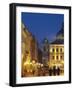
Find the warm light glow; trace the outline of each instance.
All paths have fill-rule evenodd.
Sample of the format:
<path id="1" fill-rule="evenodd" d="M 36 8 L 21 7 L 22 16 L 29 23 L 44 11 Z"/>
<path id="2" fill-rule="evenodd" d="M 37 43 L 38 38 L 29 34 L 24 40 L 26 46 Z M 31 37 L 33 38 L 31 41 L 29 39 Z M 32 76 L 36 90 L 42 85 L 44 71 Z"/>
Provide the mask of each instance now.
<path id="1" fill-rule="evenodd" d="M 25 61 L 24 65 L 31 64 L 30 61 L 30 55 L 29 53 L 26 59 L 26 63 Z"/>
<path id="2" fill-rule="evenodd" d="M 32 64 L 30 62 L 26 61 L 24 64 L 24 66 L 28 64 Z"/>
<path id="3" fill-rule="evenodd" d="M 43 64 L 41 64 L 41 67 L 43 67 Z"/>
<path id="4" fill-rule="evenodd" d="M 35 64 L 35 61 L 33 59 L 32 63 Z"/>
<path id="5" fill-rule="evenodd" d="M 50 52 L 52 52 L 52 48 L 50 48 Z"/>

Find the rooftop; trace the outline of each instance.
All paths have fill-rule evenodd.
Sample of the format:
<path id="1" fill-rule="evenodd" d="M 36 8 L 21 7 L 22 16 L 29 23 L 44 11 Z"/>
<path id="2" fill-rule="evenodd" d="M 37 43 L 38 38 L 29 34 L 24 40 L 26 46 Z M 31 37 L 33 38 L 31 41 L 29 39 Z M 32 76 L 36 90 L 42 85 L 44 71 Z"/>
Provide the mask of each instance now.
<path id="1" fill-rule="evenodd" d="M 64 39 L 57 39 L 50 44 L 64 44 Z"/>

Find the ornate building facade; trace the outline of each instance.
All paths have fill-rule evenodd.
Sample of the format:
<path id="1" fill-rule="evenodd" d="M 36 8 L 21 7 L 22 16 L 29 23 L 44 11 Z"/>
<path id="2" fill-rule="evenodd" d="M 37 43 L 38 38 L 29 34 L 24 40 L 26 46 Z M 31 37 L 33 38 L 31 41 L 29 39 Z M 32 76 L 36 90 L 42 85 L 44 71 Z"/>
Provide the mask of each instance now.
<path id="1" fill-rule="evenodd" d="M 48 61 L 49 64 L 48 64 L 50 68 L 61 68 L 59 69 L 63 72 L 61 73 L 64 74 L 64 30 L 62 29 L 57 33 L 56 38 L 54 41 L 50 43 L 49 50 L 49 61 L 48 59 L 49 63 Z"/>
<path id="2" fill-rule="evenodd" d="M 40 75 L 44 75 L 43 73 L 44 73 L 45 71 L 45 75 L 49 75 L 51 76 L 52 75 L 56 75 L 55 73 L 56 71 L 58 76 L 59 75 L 64 75 L 64 32 L 63 28 L 64 30 L 63 26 L 62 28 L 56 35 L 56 39 L 50 43 L 49 42 L 47 38 L 44 39 L 42 45 L 38 44 L 38 43 L 34 35 L 31 34 L 33 33 L 30 33 L 26 27 L 22 24 L 21 29 L 22 30 L 21 33 L 21 51 L 22 55 L 21 53 L 22 59 L 21 58 L 22 62 L 22 66 L 21 64 L 22 68 L 21 73 L 22 77 L 27 76 L 32 76 L 32 74 L 34 75 L 34 76 L 38 76 L 39 72 L 41 72 L 42 74 Z M 27 73 L 26 70 L 23 69 L 25 68 L 26 69 L 27 66 Z M 35 73 L 36 74 L 33 74 L 34 73 L 35 70 Z M 25 67 L 24 66 L 25 63 Z"/>
<path id="3" fill-rule="evenodd" d="M 37 42 L 34 36 L 28 31 L 26 27 L 22 24 L 21 27 L 21 31 L 22 29 L 21 34 L 21 54 L 22 58 L 21 56 L 22 62 L 22 66 L 21 64 L 22 68 L 22 77 L 24 74 L 24 62 L 26 64 L 27 63 L 28 64 L 34 61 L 35 63 L 38 59 L 38 48 L 37 50 L 38 46 Z"/>
<path id="4" fill-rule="evenodd" d="M 50 47 L 49 60 L 49 67 L 53 67 L 54 66 L 62 68 L 64 67 L 64 45 L 58 44 L 60 45 L 55 44 L 51 44 Z"/>

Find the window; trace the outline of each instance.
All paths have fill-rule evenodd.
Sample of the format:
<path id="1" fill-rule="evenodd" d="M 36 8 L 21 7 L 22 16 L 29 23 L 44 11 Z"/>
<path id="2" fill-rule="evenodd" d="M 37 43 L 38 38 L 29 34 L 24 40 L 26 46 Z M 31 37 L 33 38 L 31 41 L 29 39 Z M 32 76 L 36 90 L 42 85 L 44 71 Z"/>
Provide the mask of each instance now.
<path id="1" fill-rule="evenodd" d="M 56 59 L 58 59 L 58 56 L 56 56 Z"/>
<path id="2" fill-rule="evenodd" d="M 62 48 L 61 47 L 60 52 L 62 52 Z"/>
<path id="3" fill-rule="evenodd" d="M 58 52 L 58 48 L 57 47 L 56 52 Z"/>
<path id="4" fill-rule="evenodd" d="M 54 56 L 52 56 L 52 59 L 54 59 Z"/>
<path id="5" fill-rule="evenodd" d="M 60 57 L 60 60 L 64 60 L 64 56 L 62 54 Z"/>
<path id="6" fill-rule="evenodd" d="M 64 57 L 60 56 L 60 60 L 61 59 Z"/>
<path id="7" fill-rule="evenodd" d="M 54 52 L 55 50 L 53 47 L 52 51 Z"/>

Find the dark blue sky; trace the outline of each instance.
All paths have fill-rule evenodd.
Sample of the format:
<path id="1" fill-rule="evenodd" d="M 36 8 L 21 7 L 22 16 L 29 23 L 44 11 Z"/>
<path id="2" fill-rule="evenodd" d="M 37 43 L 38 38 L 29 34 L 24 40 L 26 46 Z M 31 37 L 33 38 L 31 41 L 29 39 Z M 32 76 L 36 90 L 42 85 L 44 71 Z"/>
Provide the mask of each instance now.
<path id="1" fill-rule="evenodd" d="M 46 38 L 50 41 L 54 39 L 56 34 L 60 29 L 62 25 L 62 24 L 64 21 L 64 15 L 62 14 L 52 14 L 38 13 L 26 13 L 22 12 L 21 19 L 23 24 L 25 24 L 25 25 L 28 30 L 29 31 L 34 35 L 39 42 L 39 43 L 42 42 L 43 39 Z"/>

